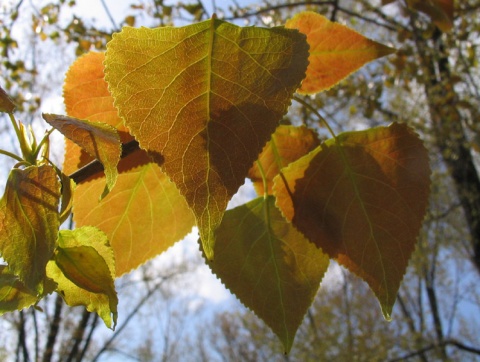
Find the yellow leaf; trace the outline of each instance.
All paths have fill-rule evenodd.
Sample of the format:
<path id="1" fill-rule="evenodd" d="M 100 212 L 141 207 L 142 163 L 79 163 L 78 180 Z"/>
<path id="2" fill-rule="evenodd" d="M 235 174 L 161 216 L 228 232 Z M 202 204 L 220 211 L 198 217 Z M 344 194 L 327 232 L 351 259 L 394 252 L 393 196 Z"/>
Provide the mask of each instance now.
<path id="1" fill-rule="evenodd" d="M 430 179 L 428 154 L 421 141 L 405 124 L 393 124 L 388 127 L 381 127 L 359 132 L 348 132 L 338 135 L 336 140 L 329 140 L 307 155 L 282 170 L 283 177 L 277 176 L 274 180 L 274 193 L 277 198 L 277 204 L 285 216 L 311 241 L 333 258 L 366 281 L 377 296 L 385 318 L 389 319 L 410 256 L 414 248 L 428 202 Z"/>
<path id="2" fill-rule="evenodd" d="M 108 197 L 99 202 L 89 196 L 101 193 L 105 179 L 98 175 L 77 186 L 74 195 L 74 220 L 78 226 L 94 225 L 105 232 L 115 253 L 116 263 L 116 275 L 119 276 L 135 268 L 164 251 L 186 235 L 194 224 L 194 218 L 185 201 L 175 186 L 161 170 L 159 166 L 150 160 L 144 151 L 139 150 L 120 161 L 118 168 L 119 174 L 115 187 Z M 67 111 L 69 115 L 86 119 L 95 122 L 104 122 L 117 128 L 124 143 L 132 140 L 118 115 L 104 78 L 104 54 L 92 52 L 78 59 L 69 69 L 64 87 L 64 96 Z M 93 159 L 73 143 L 67 140 L 64 173 L 72 173 Z"/>
<path id="3" fill-rule="evenodd" d="M 295 31 L 282 28 L 267 29 L 250 27 L 242 28 L 214 18 L 203 22 L 179 28 L 165 27 L 153 29 L 126 27 L 108 43 L 106 57 L 106 78 L 120 114 L 142 148 L 156 155 L 156 160 L 177 186 L 195 215 L 206 254 L 209 259 L 213 258 L 214 231 L 220 223 L 229 200 L 243 183 L 252 164 L 287 110 L 293 94 L 304 77 L 308 54 L 304 36 Z"/>
<path id="4" fill-rule="evenodd" d="M 381 44 L 367 38 L 353 30 L 341 24 L 332 22 L 322 15 L 309 11 L 298 14 L 284 24 L 288 28 L 296 29 L 305 34 L 310 47 L 309 65 L 307 69 L 307 75 L 298 93 L 313 94 L 330 88 L 367 63 L 377 58 L 393 53 L 394 49 Z"/>
<path id="5" fill-rule="evenodd" d="M 114 285 L 115 269 L 113 252 L 104 233 L 95 227 L 83 227 L 72 230 L 61 230 L 59 234 L 58 247 L 55 254 L 55 258 L 48 263 L 47 270 L 48 276 L 58 284 L 57 291 L 61 293 L 67 304 L 71 306 L 83 305 L 91 312 L 96 312 L 104 321 L 107 327 L 115 327 L 117 318 L 117 308 L 118 300 Z"/>

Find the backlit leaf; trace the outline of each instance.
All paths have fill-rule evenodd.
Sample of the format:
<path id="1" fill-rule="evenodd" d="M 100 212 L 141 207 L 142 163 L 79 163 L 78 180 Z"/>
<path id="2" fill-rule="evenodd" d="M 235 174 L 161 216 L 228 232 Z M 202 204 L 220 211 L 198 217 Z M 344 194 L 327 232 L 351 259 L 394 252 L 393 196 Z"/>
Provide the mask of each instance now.
<path id="1" fill-rule="evenodd" d="M 288 219 L 309 239 L 330 256 L 365 280 L 377 296 L 385 317 L 390 318 L 392 308 L 410 256 L 415 247 L 416 240 L 427 206 L 430 182 L 429 177 L 430 172 L 427 152 L 419 139 L 405 124 L 393 124 L 388 127 L 381 127 L 359 132 L 341 133 L 336 140 L 329 140 L 307 155 L 282 170 L 283 176 L 275 177 L 273 190 L 277 198 L 277 204 Z"/>
<path id="2" fill-rule="evenodd" d="M 395 50 L 365 37 L 352 29 L 338 23 L 332 22 L 324 16 L 314 12 L 306 11 L 298 14 L 286 22 L 285 27 L 299 30 L 306 35 L 310 48 L 309 64 L 306 77 L 298 93 L 313 94 L 330 88 L 352 73 L 360 68 L 365 64 L 380 57 L 393 53 Z"/>
<path id="3" fill-rule="evenodd" d="M 178 28 L 166 27 L 151 29 L 143 28 L 137 29 L 125 27 L 120 33 L 115 34 L 107 47 L 106 60 L 106 78 L 120 114 L 142 148 L 155 153 L 158 162 L 177 186 L 194 212 L 207 258 L 213 257 L 214 231 L 220 223 L 229 200 L 243 183 L 251 166 L 286 112 L 293 94 L 304 77 L 308 55 L 308 46 L 303 35 L 289 29 L 241 28 L 214 18 L 200 23 Z"/>
<path id="4" fill-rule="evenodd" d="M 297 127 L 286 125 L 280 125 L 272 135 L 270 140 L 264 148 L 258 159 L 265 174 L 268 189 L 266 193 L 271 194 L 272 192 L 273 178 L 279 173 L 280 169 L 286 166 L 290 163 L 305 155 L 318 146 L 320 142 L 317 135 L 314 131 L 303 126 Z M 260 196 L 264 194 L 263 178 L 256 161 L 253 166 L 249 171 L 249 177 L 253 182 L 255 189 Z"/>
<path id="5" fill-rule="evenodd" d="M 117 167 L 121 153 L 121 149 L 120 138 L 116 129 L 112 126 L 105 123 L 93 122 L 65 116 L 49 114 L 43 114 L 43 118 L 52 126 L 58 130 L 65 136 L 77 144 L 86 151 L 93 157 L 99 160 L 103 165 L 106 178 L 106 185 L 102 194 L 102 198 L 112 190 L 116 182 L 118 174 Z"/>
<path id="6" fill-rule="evenodd" d="M 56 241 L 59 225 L 58 207 L 60 194 L 60 184 L 56 173 L 52 167 L 48 165 L 32 166 L 23 169 L 14 168 L 10 173 L 3 197 L 0 201 L 0 254 L 8 264 L 11 272 L 19 277 L 20 281 L 30 290 L 42 294 L 44 290 L 45 268 L 48 261 L 52 256 Z"/>
<path id="7" fill-rule="evenodd" d="M 62 295 L 68 305 L 73 306 L 83 305 L 91 312 L 96 312 L 103 320 L 108 327 L 116 326 L 118 300 L 114 286 L 115 268 L 114 256 L 105 234 L 97 228 L 91 227 L 83 227 L 72 230 L 63 230 L 59 231 L 58 247 L 56 251 L 54 260 L 50 261 L 47 268 L 48 276 L 58 284 L 58 290 Z"/>
<path id="8" fill-rule="evenodd" d="M 0 86 L 0 112 L 11 113 L 16 109 L 15 105 L 13 102 L 4 90 Z"/>
<path id="9" fill-rule="evenodd" d="M 451 30 L 453 26 L 454 4 L 453 0 L 408 0 L 407 2 L 409 6 L 416 10 L 420 11 L 428 15 L 436 26 L 443 32 L 447 32 Z"/>
<path id="10" fill-rule="evenodd" d="M 187 234 L 194 224 L 194 217 L 183 198 L 175 186 L 161 170 L 159 166 L 151 161 L 144 151 L 138 151 L 119 162 L 119 174 L 116 185 L 110 194 L 100 202 L 89 197 L 102 191 L 104 177 L 95 177 L 84 183 L 77 185 L 74 195 L 74 220 L 78 226 L 95 225 L 106 233 L 115 254 L 116 275 L 120 276 L 164 251 Z M 76 61 L 68 71 L 64 88 L 64 95 L 67 112 L 73 116 L 110 124 L 118 129 L 123 142 L 128 142 L 133 138 L 128 134 L 113 105 L 113 99 L 108 91 L 107 84 L 104 80 L 103 65 L 104 55 L 100 53 L 89 53 Z M 82 153 L 78 146 L 67 140 L 64 173 L 72 173 L 93 159 Z"/>
<path id="11" fill-rule="evenodd" d="M 20 281 L 17 276 L 16 276 L 9 271 L 8 267 L 4 265 L 0 265 L 0 315 L 7 312 L 24 309 L 34 304 L 38 301 L 38 296 L 33 292 L 28 290 Z"/>
<path id="12" fill-rule="evenodd" d="M 329 263 L 328 257 L 300 234 L 291 223 L 287 222 L 276 207 L 274 197 L 256 198 L 248 203 L 226 212 L 221 224 L 216 232 L 215 260 L 208 263 L 212 270 L 243 304 L 252 310 L 269 325 L 282 342 L 287 353 L 290 350 L 297 330 L 308 308 L 312 302 Z"/>

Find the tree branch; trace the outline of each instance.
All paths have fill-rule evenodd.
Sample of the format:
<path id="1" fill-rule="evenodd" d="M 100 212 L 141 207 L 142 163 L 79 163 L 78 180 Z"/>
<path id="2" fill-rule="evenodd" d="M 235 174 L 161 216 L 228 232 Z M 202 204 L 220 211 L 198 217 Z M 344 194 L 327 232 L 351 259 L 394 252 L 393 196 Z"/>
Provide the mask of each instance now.
<path id="1" fill-rule="evenodd" d="M 406 354 L 400 357 L 388 360 L 387 362 L 398 362 L 405 361 L 413 357 L 415 357 L 425 353 L 426 352 L 439 348 L 443 348 L 448 346 L 452 346 L 457 348 L 463 351 L 477 355 L 480 355 L 480 349 L 474 347 L 468 346 L 456 340 L 452 339 L 448 339 L 443 341 L 444 342 L 432 344 L 419 350 Z"/>
<path id="2" fill-rule="evenodd" d="M 97 160 L 94 160 L 71 174 L 68 176 L 74 181 L 78 184 L 99 173 L 103 171 L 104 169 L 103 165 Z M 140 150 L 139 144 L 135 139 L 127 143 L 122 144 L 122 152 L 121 157 L 122 159 L 135 152 Z"/>

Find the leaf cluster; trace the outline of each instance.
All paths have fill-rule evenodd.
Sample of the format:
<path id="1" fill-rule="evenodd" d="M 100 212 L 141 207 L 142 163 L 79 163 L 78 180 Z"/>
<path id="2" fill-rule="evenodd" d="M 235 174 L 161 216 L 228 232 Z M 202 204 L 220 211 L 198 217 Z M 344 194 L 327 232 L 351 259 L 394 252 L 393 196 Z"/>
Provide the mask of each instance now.
<path id="1" fill-rule="evenodd" d="M 13 104 L 2 90 L 0 110 L 9 114 L 19 140 L 22 156 L 1 152 L 20 161 L 10 175 L 0 206 L 0 254 L 8 265 L 2 267 L 3 283 L 0 304 L 2 312 L 28 307 L 53 290 L 61 294 L 69 305 L 82 305 L 100 315 L 108 327 L 116 324 L 117 300 L 113 280 L 169 248 L 197 225 L 199 232 L 199 244 L 209 267 L 241 301 L 267 323 L 289 352 L 297 330 L 318 289 L 331 258 L 366 281 L 380 302 L 385 318 L 389 318 L 426 209 L 430 182 L 427 152 L 418 136 L 406 125 L 400 124 L 335 134 L 315 108 L 309 109 L 331 133 L 331 138 L 322 143 L 314 129 L 279 124 L 294 99 L 308 107 L 299 94 L 314 94 L 328 89 L 368 62 L 390 53 L 394 50 L 313 12 L 303 12 L 276 28 L 240 27 L 215 18 L 184 27 L 139 28 L 125 27 L 113 35 L 105 53 L 89 53 L 79 58 L 68 70 L 64 87 L 64 99 L 68 116 L 44 114 L 44 120 L 67 137 L 65 160 L 62 172 L 48 161 L 48 134 L 38 143 L 13 116 Z M 252 180 L 260 197 L 227 211 L 228 203 L 247 177 Z M 60 224 L 70 216 L 72 207 L 76 230 L 59 230 Z"/>

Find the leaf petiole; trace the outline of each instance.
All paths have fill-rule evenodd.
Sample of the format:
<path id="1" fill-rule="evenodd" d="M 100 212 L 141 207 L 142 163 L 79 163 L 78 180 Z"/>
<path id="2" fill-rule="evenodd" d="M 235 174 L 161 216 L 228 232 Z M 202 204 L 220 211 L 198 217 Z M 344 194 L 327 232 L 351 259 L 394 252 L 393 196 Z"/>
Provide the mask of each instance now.
<path id="1" fill-rule="evenodd" d="M 260 161 L 258 160 L 257 159 L 256 163 L 262 177 L 263 186 L 264 190 L 264 199 L 267 199 L 268 197 L 268 185 L 266 175 Z"/>
<path id="2" fill-rule="evenodd" d="M 335 133 L 323 116 L 321 116 L 319 112 L 312 106 L 299 97 L 297 96 L 293 96 L 293 99 L 310 110 L 315 114 L 324 125 L 332 136 L 335 141 L 337 141 L 336 135 Z"/>

